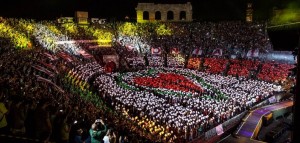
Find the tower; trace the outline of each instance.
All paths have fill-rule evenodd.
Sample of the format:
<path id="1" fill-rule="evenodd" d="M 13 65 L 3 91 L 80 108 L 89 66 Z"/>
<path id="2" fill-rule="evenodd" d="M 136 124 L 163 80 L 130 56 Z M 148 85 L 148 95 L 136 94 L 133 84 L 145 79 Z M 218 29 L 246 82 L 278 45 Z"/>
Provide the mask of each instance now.
<path id="1" fill-rule="evenodd" d="M 248 2 L 247 4 L 246 13 L 246 22 L 252 22 L 253 20 L 253 11 L 252 2 Z"/>

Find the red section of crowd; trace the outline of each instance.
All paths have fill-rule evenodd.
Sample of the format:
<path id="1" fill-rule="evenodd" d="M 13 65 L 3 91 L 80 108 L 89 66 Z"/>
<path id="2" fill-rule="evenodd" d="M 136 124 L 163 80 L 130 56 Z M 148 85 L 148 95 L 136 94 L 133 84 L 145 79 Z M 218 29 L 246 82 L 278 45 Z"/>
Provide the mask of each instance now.
<path id="1" fill-rule="evenodd" d="M 231 62 L 229 72 L 228 70 L 228 75 L 236 75 L 246 77 L 250 76 L 249 75 L 250 70 L 254 70 L 256 71 L 260 62 L 251 60 L 241 60 L 233 59 L 229 62 Z"/>
<path id="2" fill-rule="evenodd" d="M 198 69 L 200 65 L 201 60 L 199 59 L 201 58 L 190 58 L 188 62 L 187 68 L 192 69 Z"/>
<path id="3" fill-rule="evenodd" d="M 289 70 L 295 66 L 288 64 L 280 64 L 273 62 L 269 62 L 267 63 L 262 64 L 262 68 L 261 72 L 257 75 L 258 79 L 266 81 L 275 82 L 281 82 L 285 81 L 286 77 L 288 76 Z"/>
<path id="4" fill-rule="evenodd" d="M 189 80 L 184 77 L 185 76 L 175 74 L 173 73 L 159 73 L 157 77 L 137 77 L 134 79 L 134 83 L 139 85 L 144 86 L 156 88 L 160 88 L 171 89 L 180 91 L 189 92 L 202 91 L 201 87 L 198 86 L 193 83 Z"/>
<path id="5" fill-rule="evenodd" d="M 215 74 L 219 74 L 223 72 L 225 70 L 226 66 L 226 65 L 228 61 L 227 59 L 223 59 L 209 58 L 205 58 L 204 66 L 206 67 L 206 72 Z"/>

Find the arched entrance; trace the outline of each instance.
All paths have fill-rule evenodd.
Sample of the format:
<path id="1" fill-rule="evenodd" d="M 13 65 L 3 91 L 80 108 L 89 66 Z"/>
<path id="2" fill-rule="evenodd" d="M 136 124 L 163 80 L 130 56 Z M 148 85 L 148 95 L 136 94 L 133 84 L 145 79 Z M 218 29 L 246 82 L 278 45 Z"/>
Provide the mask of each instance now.
<path id="1" fill-rule="evenodd" d="M 144 11 L 143 14 L 143 20 L 149 20 L 149 12 L 148 11 Z"/>
<path id="2" fill-rule="evenodd" d="M 180 20 L 185 20 L 186 18 L 186 12 L 184 11 L 180 11 Z"/>
<path id="3" fill-rule="evenodd" d="M 155 14 L 155 20 L 161 20 L 161 12 L 160 11 L 156 11 Z"/>
<path id="4" fill-rule="evenodd" d="M 174 15 L 173 11 L 168 11 L 167 14 L 167 20 L 174 20 Z"/>
<path id="5" fill-rule="evenodd" d="M 104 68 L 106 73 L 111 73 L 111 72 L 115 71 L 116 67 L 116 63 L 112 61 L 111 61 L 107 63 L 106 63 Z"/>

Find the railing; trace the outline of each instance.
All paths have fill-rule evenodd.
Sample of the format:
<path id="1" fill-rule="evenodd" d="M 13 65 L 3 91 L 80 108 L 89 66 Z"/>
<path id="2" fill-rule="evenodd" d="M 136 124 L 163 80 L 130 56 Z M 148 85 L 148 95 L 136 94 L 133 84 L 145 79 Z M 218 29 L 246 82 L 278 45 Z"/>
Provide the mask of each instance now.
<path id="1" fill-rule="evenodd" d="M 240 121 L 244 116 L 247 112 L 248 111 L 245 111 L 243 112 L 238 115 L 234 117 L 229 120 L 225 121 L 226 122 L 222 123 L 223 131 L 225 132 L 232 128 L 233 127 L 240 122 Z M 213 137 L 217 136 L 217 131 L 215 126 L 214 128 L 210 130 L 205 133 L 205 140 L 208 140 L 212 138 Z"/>

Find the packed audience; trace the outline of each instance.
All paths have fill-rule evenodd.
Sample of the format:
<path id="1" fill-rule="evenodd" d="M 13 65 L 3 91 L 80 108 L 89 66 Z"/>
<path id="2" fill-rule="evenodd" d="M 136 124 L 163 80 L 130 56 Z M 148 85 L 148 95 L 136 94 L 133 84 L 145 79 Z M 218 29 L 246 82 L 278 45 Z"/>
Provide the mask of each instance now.
<path id="1" fill-rule="evenodd" d="M 152 67 L 163 67 L 164 65 L 164 58 L 161 56 L 148 56 L 147 58 L 149 62 L 149 66 Z"/>
<path id="2" fill-rule="evenodd" d="M 129 58 L 129 57 L 125 59 L 129 62 L 129 65 L 135 68 L 141 67 L 145 67 L 145 62 L 144 57 L 135 57 Z"/>
<path id="3" fill-rule="evenodd" d="M 201 59 L 200 58 L 196 58 L 192 57 L 191 59 L 190 57 L 188 63 L 187 68 L 192 69 L 199 69 L 201 61 Z"/>
<path id="4" fill-rule="evenodd" d="M 248 77 L 251 71 L 257 71 L 258 67 L 259 64 L 261 64 L 257 61 L 247 60 L 239 60 L 234 59 L 230 60 L 230 69 L 229 67 L 228 75 L 232 75 L 242 77 Z"/>
<path id="5" fill-rule="evenodd" d="M 154 130 L 157 128 L 158 132 L 154 132 L 153 135 L 162 138 L 170 133 L 171 136 L 167 137 L 163 142 L 172 142 L 176 138 L 188 140 L 192 137 L 190 136 L 197 137 L 189 133 L 192 130 L 197 133 L 199 130 L 203 132 L 227 120 L 257 103 L 270 96 L 277 91 L 281 91 L 281 86 L 259 81 L 250 80 L 245 78 L 237 79 L 231 76 L 225 77 L 213 74 L 209 74 L 185 69 L 170 69 L 166 68 L 163 70 L 177 71 L 177 73 L 184 74 L 192 73 L 196 76 L 202 77 L 204 82 L 208 82 L 210 84 L 201 83 L 199 79 L 197 79 L 204 91 L 190 96 L 176 96 L 173 94 L 157 94 L 156 89 L 170 89 L 166 92 L 172 92 L 172 87 L 168 87 L 158 84 L 152 84 L 151 80 L 143 80 L 139 77 L 133 78 L 136 85 L 131 85 L 123 86 L 117 82 L 130 82 L 131 74 L 124 76 L 122 81 L 115 81 L 114 79 L 120 76 L 117 72 L 113 77 L 103 75 L 98 77 L 95 82 L 98 87 L 99 92 L 104 96 L 110 100 L 112 105 L 116 106 L 118 110 L 124 114 L 128 114 L 139 120 L 148 120 L 157 122 L 154 126 L 142 126 L 149 131 Z M 168 78 L 163 75 L 159 69 L 155 69 L 158 73 L 155 78 L 159 78 L 160 82 L 171 86 Z M 164 129 L 158 129 L 162 127 L 166 127 L 172 129 L 168 132 Z M 190 87 L 189 90 L 193 89 L 194 84 L 184 85 Z M 144 87 L 147 83 L 149 88 L 136 88 L 140 86 Z M 176 79 L 187 80 L 180 76 L 182 78 L 176 77 Z M 179 91 L 183 89 L 175 89 Z M 215 90 L 220 88 L 220 91 Z"/>
<path id="6" fill-rule="evenodd" d="M 278 63 L 274 62 L 267 62 L 262 64 L 262 68 L 260 72 L 258 73 L 257 77 L 262 80 L 271 82 L 282 83 L 285 81 L 289 74 L 289 69 L 291 69 L 295 67 L 294 65 Z"/>
<path id="7" fill-rule="evenodd" d="M 237 115 L 279 91 L 283 90 L 281 85 L 285 80 L 292 65 L 241 59 L 228 59 L 233 50 L 247 50 L 258 47 L 260 51 L 270 50 L 270 43 L 264 31 L 264 24 L 258 23 L 228 22 L 213 23 L 209 22 L 199 23 L 132 24 L 129 26 L 122 23 L 85 27 L 80 27 L 74 23 L 60 24 L 50 21 L 37 22 L 33 20 L 13 19 L 0 19 L 0 72 L 0 109 L 1 113 L 0 134 L 11 134 L 15 136 L 24 136 L 46 142 L 74 142 L 78 143 L 99 142 L 139 142 L 187 142 L 200 137 L 207 131 Z M 120 56 L 120 64 L 126 64 L 131 65 L 125 70 L 135 70 L 135 72 L 104 73 L 104 66 L 103 55 L 116 55 Z M 204 50 L 202 55 L 188 59 L 183 58 L 183 55 L 188 56 L 194 49 L 200 47 Z M 151 55 L 150 47 L 162 47 L 163 55 Z M 99 45 L 102 41 L 114 42 L 111 47 L 97 47 L 97 40 Z M 211 55 L 215 48 L 223 49 L 222 55 L 216 57 Z M 169 55 L 171 47 L 179 47 L 179 55 Z M 72 42 L 77 40 L 82 42 Z"/>
<path id="8" fill-rule="evenodd" d="M 209 58 L 205 58 L 204 61 L 203 65 L 205 69 L 205 71 L 210 72 L 208 73 L 220 74 L 224 72 L 226 68 L 228 61 L 227 59 L 210 58 Z"/>
<path id="9" fill-rule="evenodd" d="M 184 57 L 180 56 L 181 55 L 177 55 L 173 56 L 171 55 L 167 57 L 168 68 L 169 67 L 183 68 L 184 67 L 184 63 L 185 61 Z"/>

